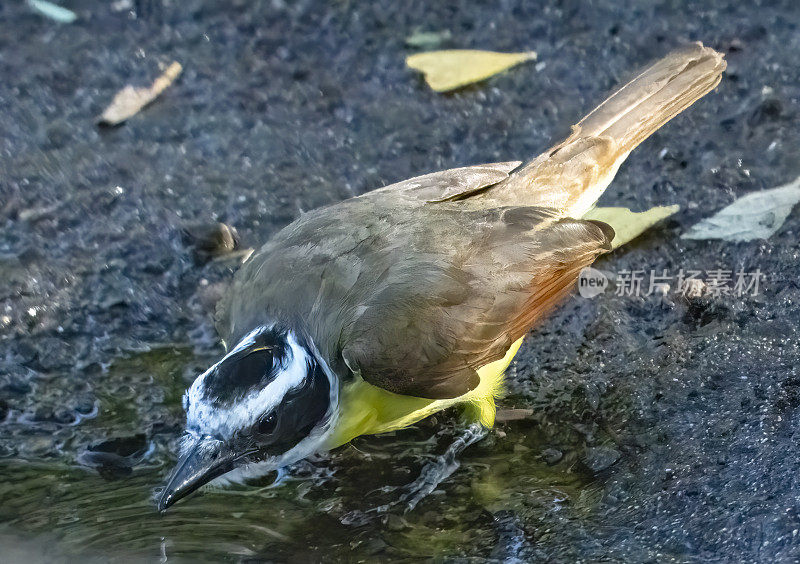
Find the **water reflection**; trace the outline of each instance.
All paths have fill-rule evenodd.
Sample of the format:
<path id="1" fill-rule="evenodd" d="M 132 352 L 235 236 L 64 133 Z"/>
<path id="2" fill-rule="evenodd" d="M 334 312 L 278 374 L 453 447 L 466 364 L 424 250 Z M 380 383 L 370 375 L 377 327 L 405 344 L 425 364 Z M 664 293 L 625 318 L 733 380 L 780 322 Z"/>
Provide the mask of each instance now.
<path id="1" fill-rule="evenodd" d="M 457 455 L 462 466 L 407 514 L 397 500 L 425 467 L 451 469 L 454 442 L 461 432 L 456 415 L 388 436 L 364 437 L 324 458 L 298 464 L 275 484 L 276 474 L 259 484 L 223 490 L 206 489 L 161 515 L 156 512 L 152 498 L 170 464 L 180 416 L 180 395 L 184 381 L 181 375 L 189 352 L 156 351 L 119 362 L 93 383 L 100 406 L 98 417 L 74 427 L 55 451 L 37 458 L 7 458 L 1 460 L 0 519 L 15 536 L 48 539 L 48 546 L 67 556 L 99 555 L 125 562 L 132 558 L 180 560 L 261 557 L 283 559 L 353 559 L 381 555 L 397 557 L 429 557 L 465 554 L 487 557 L 504 537 L 519 539 L 502 531 L 493 513 L 500 511 L 521 515 L 557 511 L 572 502 L 572 512 L 595 503 L 587 491 L 587 478 L 559 465 L 551 467 L 541 460 L 535 427 L 523 423 L 507 428 L 504 438 L 493 433 Z M 99 474 L 95 469 L 78 465 L 76 459 L 85 446 L 112 437 L 133 436 L 145 426 L 155 449 L 132 467 L 131 475 Z M 149 397 L 163 398 L 161 402 L 122 401 L 112 393 L 125 385 L 143 386 Z M 38 430 L 7 423 L 3 426 L 20 442 Z"/>

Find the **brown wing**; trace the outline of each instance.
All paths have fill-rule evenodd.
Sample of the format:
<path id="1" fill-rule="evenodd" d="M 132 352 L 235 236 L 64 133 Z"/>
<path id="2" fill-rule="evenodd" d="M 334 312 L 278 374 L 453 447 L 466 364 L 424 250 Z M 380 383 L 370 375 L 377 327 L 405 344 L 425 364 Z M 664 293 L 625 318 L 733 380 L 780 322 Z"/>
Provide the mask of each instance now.
<path id="1" fill-rule="evenodd" d="M 370 198 L 390 196 L 397 197 L 400 193 L 423 202 L 428 201 L 432 202 L 458 198 L 481 191 L 508 178 L 509 174 L 521 165 L 522 161 L 508 161 L 510 162 L 493 163 L 450 169 L 418 176 L 372 191 L 362 196 Z"/>
<path id="2" fill-rule="evenodd" d="M 479 384 L 477 370 L 485 364 L 503 357 L 512 343 L 525 334 L 538 319 L 562 299 L 572 286 L 582 268 L 592 263 L 597 256 L 609 250 L 614 231 L 600 222 L 558 219 L 551 210 L 527 207 L 434 214 L 423 234 L 406 242 L 407 251 L 395 256 L 398 261 L 388 273 L 383 284 L 359 306 L 356 316 L 343 335 L 342 357 L 350 368 L 370 383 L 399 394 L 438 399 L 460 396 Z"/>

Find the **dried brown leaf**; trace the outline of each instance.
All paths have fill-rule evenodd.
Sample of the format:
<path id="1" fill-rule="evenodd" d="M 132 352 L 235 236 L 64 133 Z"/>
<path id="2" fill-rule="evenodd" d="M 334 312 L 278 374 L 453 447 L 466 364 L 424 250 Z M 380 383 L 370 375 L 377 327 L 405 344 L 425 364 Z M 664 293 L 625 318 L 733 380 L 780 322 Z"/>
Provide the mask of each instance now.
<path id="1" fill-rule="evenodd" d="M 135 87 L 128 85 L 117 93 L 111 103 L 104 111 L 98 122 L 103 125 L 118 125 L 133 116 L 162 93 L 182 72 L 182 67 L 180 63 L 174 61 L 153 83 L 150 87 Z"/>

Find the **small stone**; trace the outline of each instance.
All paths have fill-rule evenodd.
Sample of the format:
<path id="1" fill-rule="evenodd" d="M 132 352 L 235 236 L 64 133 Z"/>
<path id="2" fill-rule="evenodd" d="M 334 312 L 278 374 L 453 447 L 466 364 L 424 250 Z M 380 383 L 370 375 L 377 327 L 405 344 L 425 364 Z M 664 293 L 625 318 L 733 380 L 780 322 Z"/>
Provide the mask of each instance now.
<path id="1" fill-rule="evenodd" d="M 113 438 L 89 446 L 79 454 L 77 460 L 79 464 L 95 468 L 101 476 L 108 478 L 116 478 L 130 475 L 133 467 L 140 462 L 149 453 L 149 444 L 144 434 L 138 434 L 133 436 Z"/>
<path id="2" fill-rule="evenodd" d="M 8 382 L 3 385 L 0 389 L 9 394 L 20 397 L 24 396 L 31 392 L 32 388 L 31 384 L 20 377 L 12 377 Z"/>
<path id="3" fill-rule="evenodd" d="M 31 457 L 42 458 L 52 456 L 54 455 L 57 449 L 55 439 L 50 435 L 40 435 L 31 437 L 22 445 L 25 450 L 25 455 Z"/>
<path id="4" fill-rule="evenodd" d="M 53 419 L 56 423 L 64 425 L 71 425 L 75 423 L 77 419 L 73 411 L 67 408 L 62 407 L 54 410 L 53 415 Z"/>
<path id="5" fill-rule="evenodd" d="M 379 538 L 374 538 L 364 542 L 361 547 L 367 554 L 372 555 L 377 554 L 384 551 L 388 547 L 387 543 L 383 540 Z"/>
<path id="6" fill-rule="evenodd" d="M 219 222 L 211 224 L 200 224 L 185 227 L 182 232 L 182 239 L 185 246 L 192 248 L 196 263 L 202 264 L 214 258 L 234 252 L 240 247 L 240 240 L 237 230 L 233 227 Z"/>
<path id="7" fill-rule="evenodd" d="M 545 462 L 549 465 L 555 464 L 561 460 L 564 454 L 559 450 L 554 448 L 549 448 L 543 451 L 542 451 L 541 455 Z"/>
<path id="8" fill-rule="evenodd" d="M 385 525 L 388 530 L 396 532 L 408 529 L 410 526 L 408 522 L 403 518 L 394 514 L 390 514 L 385 517 L 384 522 Z"/>
<path id="9" fill-rule="evenodd" d="M 586 465 L 594 472 L 599 472 L 608 468 L 614 464 L 620 457 L 621 453 L 614 448 L 600 446 L 602 447 L 591 447 L 586 449 L 585 458 Z"/>
<path id="10" fill-rule="evenodd" d="M 86 398 L 77 401 L 74 406 L 74 410 L 78 413 L 82 415 L 86 415 L 92 413 L 95 407 L 93 400 Z"/>

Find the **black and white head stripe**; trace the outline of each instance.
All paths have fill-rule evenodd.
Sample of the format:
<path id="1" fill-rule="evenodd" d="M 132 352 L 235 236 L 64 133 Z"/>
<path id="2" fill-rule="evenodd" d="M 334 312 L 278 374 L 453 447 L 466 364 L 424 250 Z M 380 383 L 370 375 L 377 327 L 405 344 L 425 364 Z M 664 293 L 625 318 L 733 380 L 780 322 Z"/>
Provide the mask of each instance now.
<path id="1" fill-rule="evenodd" d="M 187 427 L 192 431 L 225 439 L 233 436 L 235 432 L 254 424 L 264 413 L 268 413 L 281 403 L 288 393 L 304 384 L 313 360 L 306 348 L 302 346 L 292 331 L 274 329 L 270 327 L 259 327 L 246 335 L 225 357 L 197 378 L 188 391 L 184 400 L 187 416 Z"/>

